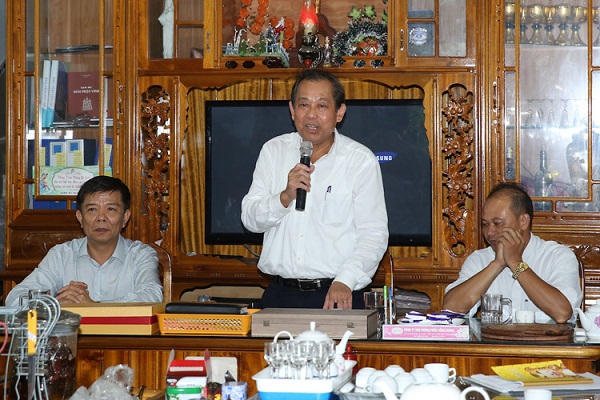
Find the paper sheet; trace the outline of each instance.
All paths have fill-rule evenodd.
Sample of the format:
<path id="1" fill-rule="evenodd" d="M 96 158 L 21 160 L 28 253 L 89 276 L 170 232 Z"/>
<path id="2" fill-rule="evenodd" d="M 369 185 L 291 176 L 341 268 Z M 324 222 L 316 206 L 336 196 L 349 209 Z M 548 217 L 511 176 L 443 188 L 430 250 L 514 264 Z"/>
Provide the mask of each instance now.
<path id="1" fill-rule="evenodd" d="M 489 375 L 477 374 L 470 377 L 463 377 L 464 380 L 473 385 L 480 386 L 494 391 L 499 393 L 515 395 L 522 394 L 525 388 L 521 382 L 509 381 L 494 375 Z M 588 372 L 579 374 L 580 375 L 592 379 L 594 383 L 584 384 L 552 385 L 547 387 L 554 395 L 584 393 L 600 393 L 600 377 Z"/>

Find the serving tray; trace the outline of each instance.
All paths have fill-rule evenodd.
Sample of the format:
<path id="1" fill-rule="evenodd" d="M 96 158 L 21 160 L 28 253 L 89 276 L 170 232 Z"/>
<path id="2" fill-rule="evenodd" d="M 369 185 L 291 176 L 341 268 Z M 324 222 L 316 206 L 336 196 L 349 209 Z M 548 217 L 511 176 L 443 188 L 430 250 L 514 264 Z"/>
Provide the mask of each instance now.
<path id="1" fill-rule="evenodd" d="M 490 325 L 481 327 L 481 335 L 482 339 L 504 340 L 511 341 L 572 341 L 574 328 L 566 324 L 542 324 L 530 323 L 528 324 L 512 324 Z"/>

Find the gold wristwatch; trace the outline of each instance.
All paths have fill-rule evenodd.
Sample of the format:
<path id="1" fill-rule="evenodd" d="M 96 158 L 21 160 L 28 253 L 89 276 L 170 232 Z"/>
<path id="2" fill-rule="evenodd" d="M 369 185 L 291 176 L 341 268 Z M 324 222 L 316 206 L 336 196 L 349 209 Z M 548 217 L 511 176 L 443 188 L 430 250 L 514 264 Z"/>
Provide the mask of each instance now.
<path id="1" fill-rule="evenodd" d="M 512 278 L 516 280 L 522 272 L 523 272 L 529 268 L 528 264 L 522 261 L 521 261 L 516 269 L 513 271 Z"/>

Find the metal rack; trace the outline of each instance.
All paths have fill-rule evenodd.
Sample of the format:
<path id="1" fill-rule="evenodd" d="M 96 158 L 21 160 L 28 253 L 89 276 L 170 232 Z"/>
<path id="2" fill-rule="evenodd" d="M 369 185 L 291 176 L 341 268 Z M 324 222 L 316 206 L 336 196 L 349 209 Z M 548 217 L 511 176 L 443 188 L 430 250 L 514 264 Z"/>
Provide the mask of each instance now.
<path id="1" fill-rule="evenodd" d="M 8 399 L 10 389 L 14 389 L 17 400 L 25 397 L 20 393 L 20 388 L 27 387 L 27 400 L 49 400 L 46 383 L 48 339 L 60 316 L 60 303 L 53 297 L 47 294 L 39 294 L 30 298 L 13 313 L 5 312 L 6 324 L 6 329 L 11 336 L 9 349 L 1 355 L 6 356 L 6 368 L 3 398 Z M 28 340 L 32 339 L 28 332 L 27 313 L 31 310 L 37 310 L 37 337 L 35 347 L 35 354 L 28 354 Z M 30 370 L 30 365 L 34 366 L 34 371 Z"/>

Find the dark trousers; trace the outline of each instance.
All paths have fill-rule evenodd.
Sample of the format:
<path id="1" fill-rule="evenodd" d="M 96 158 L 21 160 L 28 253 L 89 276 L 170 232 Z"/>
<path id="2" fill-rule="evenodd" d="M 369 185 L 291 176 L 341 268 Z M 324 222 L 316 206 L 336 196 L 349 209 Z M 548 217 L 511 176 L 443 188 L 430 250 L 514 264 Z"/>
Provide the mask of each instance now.
<path id="1" fill-rule="evenodd" d="M 326 296 L 329 288 L 324 288 L 313 291 L 302 291 L 299 289 L 289 287 L 277 282 L 272 281 L 265 290 L 262 297 L 262 308 L 323 308 Z M 352 291 L 352 301 L 353 309 L 364 309 L 364 299 L 363 295 L 365 288 L 357 291 Z"/>

